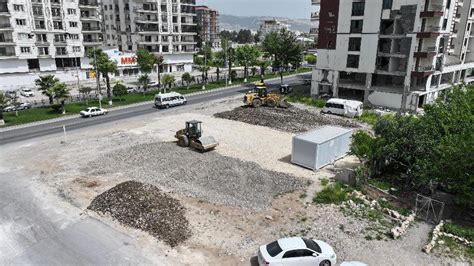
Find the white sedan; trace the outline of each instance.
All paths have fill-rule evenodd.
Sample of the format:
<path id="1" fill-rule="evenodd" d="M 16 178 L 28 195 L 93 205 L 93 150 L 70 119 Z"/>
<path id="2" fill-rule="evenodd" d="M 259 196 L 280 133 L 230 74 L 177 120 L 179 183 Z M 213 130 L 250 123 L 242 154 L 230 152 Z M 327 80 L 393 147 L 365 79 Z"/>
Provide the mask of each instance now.
<path id="1" fill-rule="evenodd" d="M 103 115 L 107 114 L 109 112 L 105 109 L 96 107 L 90 107 L 85 110 L 81 111 L 80 114 L 83 117 L 89 117 Z"/>
<path id="2" fill-rule="evenodd" d="M 22 89 L 20 92 L 21 95 L 25 97 L 33 97 L 34 95 L 33 91 L 30 89 Z"/>
<path id="3" fill-rule="evenodd" d="M 261 246 L 258 253 L 258 259 L 259 265 L 272 265 L 285 266 L 290 265 L 307 266 L 312 265 L 327 266 L 336 265 L 336 255 L 332 247 L 328 244 L 319 240 L 315 240 L 299 237 L 292 237 L 290 238 L 283 238 L 266 245 Z"/>

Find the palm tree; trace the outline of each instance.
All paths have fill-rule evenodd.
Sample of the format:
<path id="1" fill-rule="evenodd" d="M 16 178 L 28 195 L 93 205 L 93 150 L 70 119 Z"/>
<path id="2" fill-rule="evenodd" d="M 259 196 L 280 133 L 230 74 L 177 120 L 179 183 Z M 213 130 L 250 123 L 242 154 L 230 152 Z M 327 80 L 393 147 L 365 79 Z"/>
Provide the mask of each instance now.
<path id="1" fill-rule="evenodd" d="M 117 70 L 117 64 L 109 59 L 108 55 L 100 49 L 95 49 L 95 55 L 94 53 L 94 49 L 90 49 L 88 53 L 88 56 L 91 61 L 91 65 L 96 66 L 98 71 L 99 72 L 100 72 L 105 79 L 106 80 L 107 94 L 109 105 L 112 105 L 112 92 L 110 84 L 110 78 L 109 74 L 111 73 L 115 73 Z"/>
<path id="2" fill-rule="evenodd" d="M 171 75 L 166 74 L 166 75 L 163 76 L 163 83 L 166 85 L 164 86 L 168 85 L 171 90 L 172 83 L 173 85 L 175 81 L 175 77 Z"/>
<path id="3" fill-rule="evenodd" d="M 38 86 L 38 90 L 40 90 L 41 91 L 43 95 L 47 96 L 49 100 L 49 104 L 52 105 L 53 103 L 54 94 L 52 90 L 51 89 L 55 84 L 59 82 L 59 79 L 55 78 L 55 76 L 53 75 L 44 75 L 46 76 L 41 76 L 37 79 L 35 81 L 36 86 Z"/>
<path id="4" fill-rule="evenodd" d="M 70 97 L 70 90 L 71 90 L 66 84 L 62 82 L 58 82 L 53 86 L 54 96 L 58 103 L 62 104 L 61 105 L 62 114 L 64 114 L 66 113 L 65 106 L 65 99 L 69 97 Z"/>
<path id="5" fill-rule="evenodd" d="M 144 74 L 139 77 L 138 82 L 143 86 L 144 90 L 144 92 L 146 91 L 150 83 L 150 79 L 148 74 Z"/>
<path id="6" fill-rule="evenodd" d="M 182 76 L 182 80 L 185 82 L 186 82 L 187 87 L 189 90 L 190 83 L 194 81 L 195 80 L 194 76 L 192 76 L 189 72 L 185 72 Z"/>

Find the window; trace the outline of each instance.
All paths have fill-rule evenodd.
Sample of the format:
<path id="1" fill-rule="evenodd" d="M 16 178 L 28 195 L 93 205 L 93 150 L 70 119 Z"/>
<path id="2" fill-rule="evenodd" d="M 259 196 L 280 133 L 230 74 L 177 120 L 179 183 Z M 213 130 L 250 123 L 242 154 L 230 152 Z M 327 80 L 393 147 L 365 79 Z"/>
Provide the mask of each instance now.
<path id="1" fill-rule="evenodd" d="M 76 40 L 80 39 L 79 38 L 79 35 L 77 34 L 70 34 L 69 37 L 69 39 Z"/>
<path id="2" fill-rule="evenodd" d="M 41 16 L 43 15 L 43 11 L 42 6 L 34 6 L 32 7 L 33 11 L 33 14 L 36 16 Z"/>
<path id="3" fill-rule="evenodd" d="M 287 251 L 283 256 L 283 258 L 288 258 L 305 257 L 312 256 L 313 252 L 309 251 L 311 250 L 299 249 L 301 250 L 295 250 Z"/>
<path id="4" fill-rule="evenodd" d="M 42 43 L 47 42 L 47 35 L 45 34 L 38 34 L 36 35 L 37 41 L 38 42 Z"/>
<path id="5" fill-rule="evenodd" d="M 22 26 L 26 25 L 26 20 L 24 19 L 16 19 L 16 25 Z"/>
<path id="6" fill-rule="evenodd" d="M 446 30 L 448 21 L 448 19 L 444 19 L 443 22 L 442 30 Z"/>
<path id="7" fill-rule="evenodd" d="M 24 9 L 23 5 L 15 4 L 13 6 L 15 11 L 24 11 Z"/>
<path id="8" fill-rule="evenodd" d="M 61 16 L 61 13 L 59 8 L 51 8 L 51 13 L 53 17 L 56 17 Z"/>
<path id="9" fill-rule="evenodd" d="M 334 49 L 333 44 L 333 42 L 332 41 L 328 41 L 326 47 L 328 49 Z"/>
<path id="10" fill-rule="evenodd" d="M 394 0 L 383 0 L 383 9 L 391 9 L 392 7 L 392 1 Z"/>
<path id="11" fill-rule="evenodd" d="M 352 16 L 363 16 L 364 14 L 364 12 L 365 2 L 353 2 L 352 5 Z"/>
<path id="12" fill-rule="evenodd" d="M 76 9 L 70 8 L 68 8 L 67 11 L 69 15 L 75 15 L 76 13 Z"/>
<path id="13" fill-rule="evenodd" d="M 360 51 L 361 45 L 361 38 L 349 38 L 349 51 Z"/>
<path id="14" fill-rule="evenodd" d="M 21 40 L 25 40 L 29 39 L 29 34 L 27 33 L 18 33 L 18 39 Z"/>
<path id="15" fill-rule="evenodd" d="M 363 20 L 351 20 L 351 24 L 350 33 L 362 33 L 363 24 Z"/>
<path id="16" fill-rule="evenodd" d="M 107 5 L 104 5 L 104 10 L 108 11 L 106 10 L 108 9 Z"/>
<path id="17" fill-rule="evenodd" d="M 67 53 L 66 47 L 56 47 L 56 54 L 59 55 L 66 55 Z"/>
<path id="18" fill-rule="evenodd" d="M 20 52 L 24 54 L 26 53 L 30 53 L 31 50 L 30 47 L 20 47 Z"/>
<path id="19" fill-rule="evenodd" d="M 78 25 L 78 23 L 76 22 L 71 22 L 73 21 L 69 22 L 69 26 L 72 27 L 76 28 Z"/>
<path id="20" fill-rule="evenodd" d="M 268 252 L 270 256 L 274 257 L 279 254 L 283 251 L 279 245 L 278 241 L 274 241 L 266 246 L 267 252 Z"/>
<path id="21" fill-rule="evenodd" d="M 305 238 L 302 238 L 302 239 L 305 244 L 307 248 L 317 252 L 317 253 L 321 253 L 322 252 L 320 246 L 313 240 Z"/>
<path id="22" fill-rule="evenodd" d="M 35 20 L 35 29 L 45 29 L 45 24 L 44 20 Z"/>
<path id="23" fill-rule="evenodd" d="M 349 68 L 358 68 L 359 66 L 359 55 L 348 55 L 347 62 L 347 63 L 346 67 Z"/>
<path id="24" fill-rule="evenodd" d="M 81 47 L 79 46 L 73 46 L 73 52 L 76 53 L 80 53 L 81 51 Z"/>
<path id="25" fill-rule="evenodd" d="M 62 30 L 63 29 L 63 25 L 61 21 L 53 21 L 53 27 L 54 29 L 58 29 Z"/>
<path id="26" fill-rule="evenodd" d="M 49 55 L 49 48 L 47 47 L 38 47 L 38 51 L 39 55 Z"/>

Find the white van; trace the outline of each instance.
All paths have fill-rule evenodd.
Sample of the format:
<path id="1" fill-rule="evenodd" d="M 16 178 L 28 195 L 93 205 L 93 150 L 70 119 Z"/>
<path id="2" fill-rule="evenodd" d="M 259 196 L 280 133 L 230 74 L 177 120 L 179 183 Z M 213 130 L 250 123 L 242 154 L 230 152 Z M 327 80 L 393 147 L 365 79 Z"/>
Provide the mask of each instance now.
<path id="1" fill-rule="evenodd" d="M 352 118 L 361 116 L 363 111 L 363 103 L 359 101 L 341 99 L 337 98 L 332 98 L 327 101 L 321 112 L 324 113 L 341 115 Z"/>
<path id="2" fill-rule="evenodd" d="M 178 93 L 174 92 L 169 92 L 171 93 L 159 94 L 155 95 L 155 106 L 158 108 L 167 108 L 175 106 L 184 105 L 188 102 L 187 101 L 185 97 Z"/>

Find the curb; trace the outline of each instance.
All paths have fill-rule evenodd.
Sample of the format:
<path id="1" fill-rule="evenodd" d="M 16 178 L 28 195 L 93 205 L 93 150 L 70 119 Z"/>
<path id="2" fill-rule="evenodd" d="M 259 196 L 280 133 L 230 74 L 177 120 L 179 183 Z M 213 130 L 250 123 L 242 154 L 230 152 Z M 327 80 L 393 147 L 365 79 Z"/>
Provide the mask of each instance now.
<path id="1" fill-rule="evenodd" d="M 0 128 L 0 133 L 19 129 L 41 125 L 63 121 L 71 120 L 74 119 L 79 118 L 82 116 L 75 114 L 71 115 L 68 115 L 64 117 L 56 118 L 35 122 L 28 123 L 20 125 L 2 128 Z M 189 97 L 223 91 L 237 88 L 246 86 L 243 84 L 236 84 L 238 85 L 233 85 L 226 87 L 218 88 L 220 89 L 207 90 L 186 94 L 182 96 Z M 130 108 L 147 105 L 154 103 L 152 99 L 151 101 L 147 101 L 133 104 L 114 107 L 107 110 L 111 111 L 120 110 Z M 310 72 L 304 72 L 302 73 L 298 73 L 290 75 L 284 76 L 284 78 L 290 78 L 305 74 L 312 73 Z M 280 80 L 280 76 L 275 78 L 267 79 L 267 81 Z"/>

